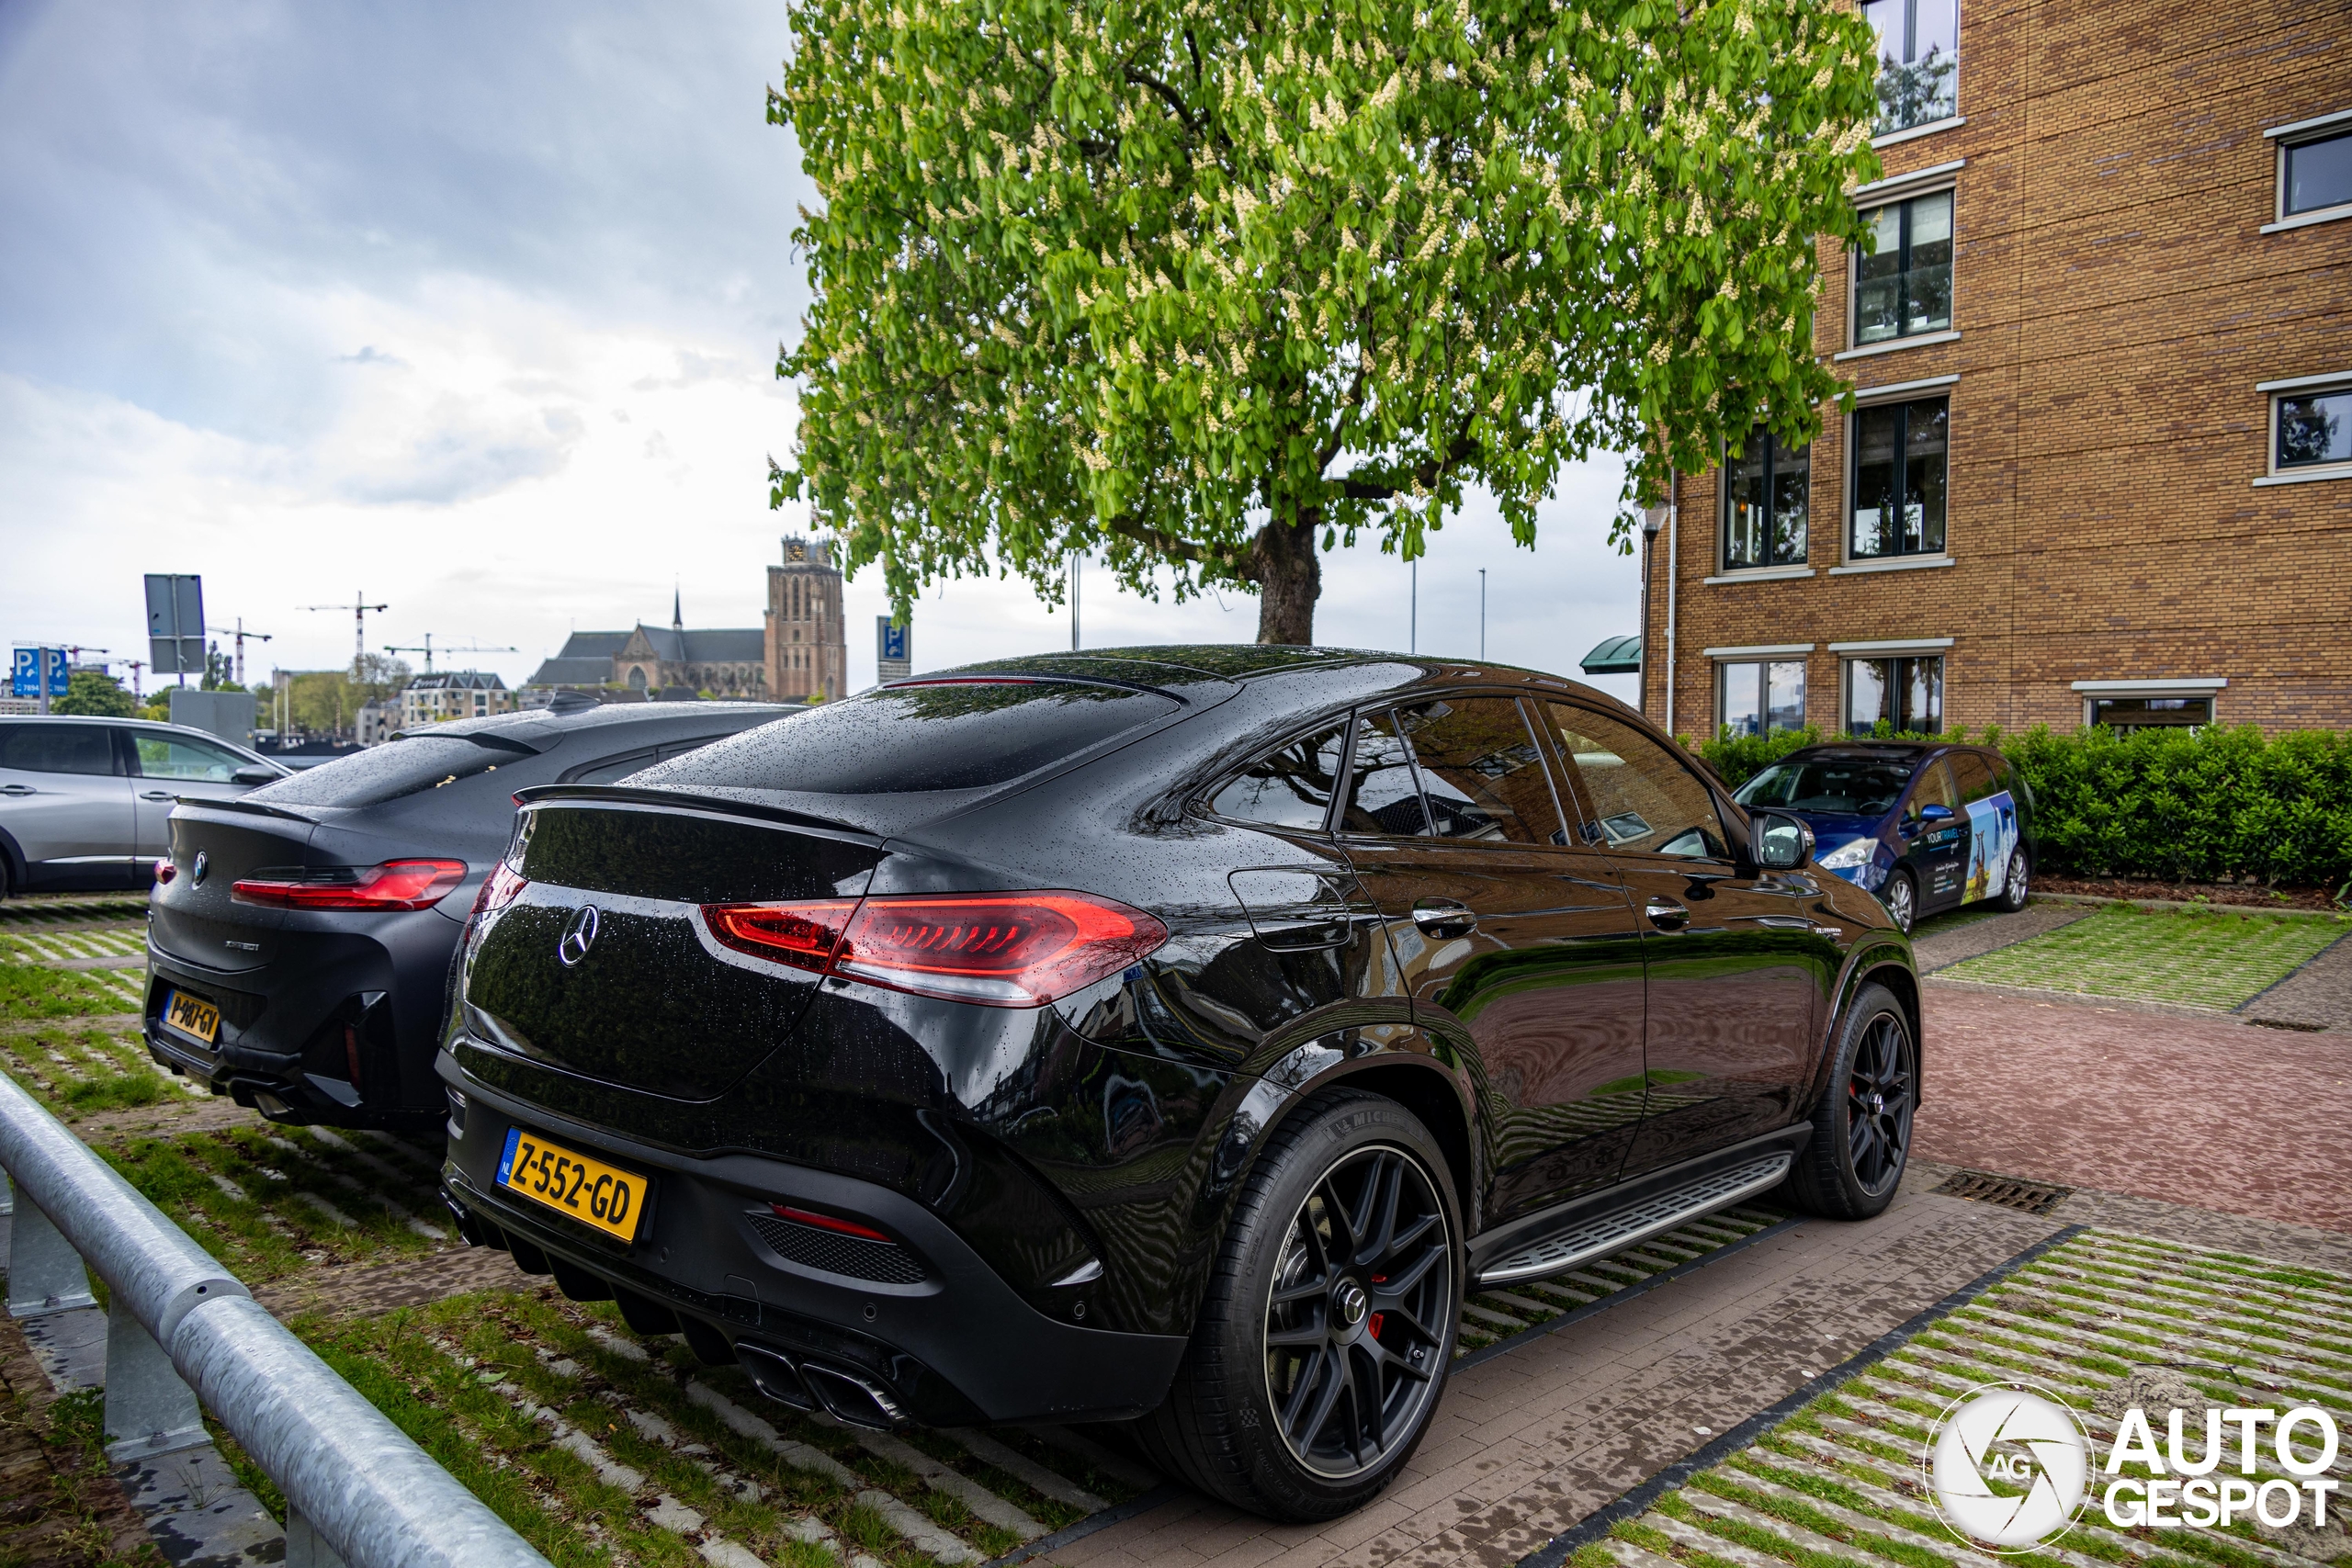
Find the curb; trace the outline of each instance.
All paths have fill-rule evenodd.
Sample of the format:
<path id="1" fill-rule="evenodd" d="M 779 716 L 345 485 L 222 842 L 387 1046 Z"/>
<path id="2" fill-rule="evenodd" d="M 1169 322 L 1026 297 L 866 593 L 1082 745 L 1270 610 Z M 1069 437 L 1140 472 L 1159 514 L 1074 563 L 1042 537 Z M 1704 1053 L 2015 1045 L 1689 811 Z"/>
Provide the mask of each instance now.
<path id="1" fill-rule="evenodd" d="M 2032 900 L 2086 905 L 2127 905 L 2153 911 L 2170 910 L 2276 917 L 2300 917 L 2309 919 L 2340 919 L 2346 911 L 2277 905 L 2264 906 L 2227 904 L 2153 898 L 2125 898 L 2099 896 L 2036 892 L 2030 894 Z"/>

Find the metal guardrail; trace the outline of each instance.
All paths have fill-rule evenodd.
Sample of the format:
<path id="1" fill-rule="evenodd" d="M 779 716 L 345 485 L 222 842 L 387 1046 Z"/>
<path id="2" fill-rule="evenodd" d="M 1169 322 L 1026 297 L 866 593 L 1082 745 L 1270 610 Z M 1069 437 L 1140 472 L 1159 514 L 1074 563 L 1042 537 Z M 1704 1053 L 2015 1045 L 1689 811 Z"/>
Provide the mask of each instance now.
<path id="1" fill-rule="evenodd" d="M 547 1561 L 252 1298 L 250 1291 L 13 1081 L 0 1075 L 0 1162 L 16 1189 L 7 1258 L 7 1312 L 19 1319 L 96 1305 L 85 1265 L 105 1281 L 108 1292 L 104 1419 L 109 1461 L 139 1461 L 208 1443 L 198 1397 L 283 1493 L 288 1504 L 285 1568 L 548 1568 Z"/>

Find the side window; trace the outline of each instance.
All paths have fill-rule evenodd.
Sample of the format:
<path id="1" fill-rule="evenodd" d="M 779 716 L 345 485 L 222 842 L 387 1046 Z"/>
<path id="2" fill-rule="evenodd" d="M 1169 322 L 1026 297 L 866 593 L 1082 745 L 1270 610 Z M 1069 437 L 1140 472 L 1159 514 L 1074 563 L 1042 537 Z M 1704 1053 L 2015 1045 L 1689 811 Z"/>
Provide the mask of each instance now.
<path id="1" fill-rule="evenodd" d="M 1396 709 L 1395 717 L 1415 753 L 1433 834 L 1440 837 L 1525 844 L 1565 843 L 1548 777 L 1516 698 L 1502 696 L 1443 698 Z"/>
<path id="2" fill-rule="evenodd" d="M 1981 752 L 1955 752 L 1947 757 L 1953 770 L 1960 801 L 1963 806 L 1988 798 L 2007 786 L 1999 774 Z"/>
<path id="3" fill-rule="evenodd" d="M 1960 807 L 1955 786 L 1945 762 L 1939 759 L 1932 763 L 1918 775 L 1904 809 L 1905 820 L 1917 820 L 1925 806 L 1931 804 L 1942 805 L 1958 813 Z"/>
<path id="4" fill-rule="evenodd" d="M 1209 804 L 1213 814 L 1229 820 L 1309 831 L 1321 831 L 1327 823 L 1340 769 L 1346 725 L 1336 724 L 1289 743 L 1242 770 L 1217 788 Z"/>
<path id="5" fill-rule="evenodd" d="M 1545 715 L 1571 764 L 1579 795 L 1611 850 L 1681 857 L 1727 859 L 1729 852 L 1714 796 L 1704 784 L 1659 743 L 1627 724 L 1600 713 L 1563 704 L 1547 703 Z"/>
<path id="6" fill-rule="evenodd" d="M 0 769 L 65 774 L 106 775 L 118 773 L 110 731 L 103 726 L 34 722 L 0 727 Z"/>
<path id="7" fill-rule="evenodd" d="M 243 761 L 226 749 L 187 738 L 147 732 L 133 732 L 133 741 L 141 775 L 149 778 L 221 783 L 232 782 L 236 771 Z"/>
<path id="8" fill-rule="evenodd" d="M 1395 730 L 1392 716 L 1384 713 L 1359 718 L 1351 761 L 1347 797 L 1340 821 L 1342 832 L 1382 837 L 1424 836 L 1430 829 L 1408 747 Z"/>

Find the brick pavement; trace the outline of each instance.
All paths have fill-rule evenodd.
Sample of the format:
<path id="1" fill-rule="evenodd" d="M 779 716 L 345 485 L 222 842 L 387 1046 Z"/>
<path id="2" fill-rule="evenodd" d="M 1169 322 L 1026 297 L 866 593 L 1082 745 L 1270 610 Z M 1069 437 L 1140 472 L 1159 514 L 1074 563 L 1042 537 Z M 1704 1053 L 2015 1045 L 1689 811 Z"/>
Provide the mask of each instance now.
<path id="1" fill-rule="evenodd" d="M 1929 1304 L 2056 1229 L 2056 1222 L 1924 1192 L 1912 1183 L 1885 1215 L 1861 1225 L 1812 1221 L 1455 1377 L 1422 1446 L 1397 1483 L 1364 1510 L 1319 1527 L 1279 1527 L 1192 1495 L 1106 1529 L 1052 1553 L 1066 1568 L 1215 1564 L 1216 1568 L 1431 1568 L 1456 1563 L 1505 1568 L 1566 1527 L 1857 1351 Z"/>
<path id="2" fill-rule="evenodd" d="M 2122 1005 L 2008 996 L 1930 981 L 1925 988 L 1925 1089 L 1916 1152 L 1925 1159 L 2327 1230 L 2352 1233 L 2352 1191 L 2341 1176 L 2352 1164 L 2352 1033 L 2252 1029 L 2234 1017 L 2161 1015 Z"/>

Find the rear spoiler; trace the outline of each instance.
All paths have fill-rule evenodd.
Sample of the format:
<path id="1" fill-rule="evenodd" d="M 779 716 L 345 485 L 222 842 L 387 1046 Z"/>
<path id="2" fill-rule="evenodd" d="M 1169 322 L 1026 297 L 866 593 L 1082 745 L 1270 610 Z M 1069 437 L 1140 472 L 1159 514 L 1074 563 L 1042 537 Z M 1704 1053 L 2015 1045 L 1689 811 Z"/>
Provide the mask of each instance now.
<path id="1" fill-rule="evenodd" d="M 569 802 L 664 807 L 766 821 L 878 846 L 885 840 L 882 836 L 842 822 L 785 808 L 719 795 L 620 785 L 543 784 L 525 787 L 513 795 L 517 807 Z"/>
<path id="2" fill-rule="evenodd" d="M 289 809 L 243 797 L 233 797 L 215 799 L 193 799 L 177 796 L 180 806 L 266 816 L 314 827 L 321 825 L 319 819 Z"/>

